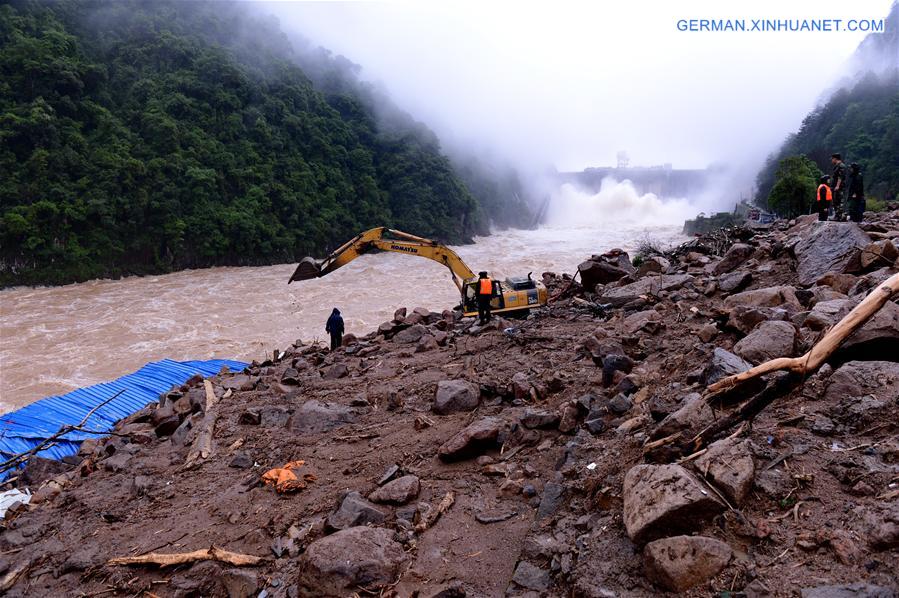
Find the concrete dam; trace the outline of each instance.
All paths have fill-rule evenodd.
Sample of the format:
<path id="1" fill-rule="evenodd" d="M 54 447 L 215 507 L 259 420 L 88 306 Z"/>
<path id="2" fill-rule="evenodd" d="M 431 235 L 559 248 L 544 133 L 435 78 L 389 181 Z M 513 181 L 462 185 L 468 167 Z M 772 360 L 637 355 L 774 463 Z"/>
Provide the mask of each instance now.
<path id="1" fill-rule="evenodd" d="M 674 169 L 666 165 L 657 167 L 600 167 L 588 168 L 579 172 L 561 172 L 557 174 L 559 184 L 571 184 L 591 192 L 599 192 L 603 179 L 610 177 L 618 181 L 629 180 L 640 195 L 651 193 L 659 197 L 674 197 L 681 198 L 694 196 L 704 190 L 708 182 L 710 172 L 706 169 Z"/>

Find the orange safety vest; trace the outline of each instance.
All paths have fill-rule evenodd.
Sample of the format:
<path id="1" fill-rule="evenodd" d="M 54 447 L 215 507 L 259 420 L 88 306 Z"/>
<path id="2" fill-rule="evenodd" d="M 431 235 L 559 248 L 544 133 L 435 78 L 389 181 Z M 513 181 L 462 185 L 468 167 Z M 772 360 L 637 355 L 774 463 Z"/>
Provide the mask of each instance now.
<path id="1" fill-rule="evenodd" d="M 832 201 L 832 191 L 829 186 L 822 183 L 818 186 L 817 192 L 816 201 L 820 201 L 820 193 L 822 187 L 826 189 L 825 200 L 829 202 Z"/>
<path id="2" fill-rule="evenodd" d="M 488 278 L 484 278 L 479 280 L 479 290 L 478 295 L 492 295 L 492 280 Z"/>

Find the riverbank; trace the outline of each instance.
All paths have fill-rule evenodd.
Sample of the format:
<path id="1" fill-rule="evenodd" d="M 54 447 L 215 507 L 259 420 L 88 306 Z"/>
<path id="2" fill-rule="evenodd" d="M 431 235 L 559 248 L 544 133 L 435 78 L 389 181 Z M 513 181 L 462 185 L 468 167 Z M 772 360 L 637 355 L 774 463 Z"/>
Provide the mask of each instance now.
<path id="1" fill-rule="evenodd" d="M 524 320 L 498 320 L 484 328 L 449 311 L 399 310 L 371 333 L 350 338 L 334 353 L 317 344 L 295 344 L 247 370 L 185 385 L 119 423 L 115 436 L 86 443 L 71 465 L 35 462 L 22 480 L 36 492 L 30 506 L 13 511 L 0 538 L 0 572 L 12 595 L 122 594 L 245 596 L 347 595 L 448 596 L 653 596 L 669 589 L 696 596 L 741 591 L 748 596 L 841 596 L 821 587 L 859 583 L 859 595 L 894 596 L 899 565 L 899 424 L 892 415 L 899 406 L 899 304 L 890 301 L 825 366 L 760 412 L 750 426 L 736 422 L 704 453 L 692 456 L 681 441 L 734 413 L 740 402 L 708 404 L 699 394 L 718 379 L 773 357 L 801 355 L 876 285 L 896 272 L 899 211 L 862 225 L 799 221 L 699 240 L 665 255 L 644 255 L 639 269 L 620 251 L 592 257 L 580 265 L 582 284 L 548 273 L 543 278 L 559 299 Z M 207 560 L 165 567 L 111 564 L 110 559 L 155 553 L 187 553 L 213 546 L 238 554 L 201 553 Z M 265 472 L 291 463 L 297 479 L 281 471 L 283 494 L 261 480 Z"/>

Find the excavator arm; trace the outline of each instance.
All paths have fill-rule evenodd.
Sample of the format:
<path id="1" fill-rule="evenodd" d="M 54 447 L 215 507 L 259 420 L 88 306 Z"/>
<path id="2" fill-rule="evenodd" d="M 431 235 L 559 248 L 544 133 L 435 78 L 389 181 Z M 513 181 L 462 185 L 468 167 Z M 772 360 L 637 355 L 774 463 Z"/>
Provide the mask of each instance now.
<path id="1" fill-rule="evenodd" d="M 435 261 L 445 266 L 450 270 L 454 282 L 461 292 L 466 281 L 475 277 L 474 273 L 456 253 L 447 247 L 431 240 L 384 227 L 377 227 L 361 233 L 335 250 L 322 260 L 318 261 L 310 257 L 303 258 L 288 282 L 307 280 L 324 276 L 345 265 L 362 255 L 374 249 L 422 257 Z"/>

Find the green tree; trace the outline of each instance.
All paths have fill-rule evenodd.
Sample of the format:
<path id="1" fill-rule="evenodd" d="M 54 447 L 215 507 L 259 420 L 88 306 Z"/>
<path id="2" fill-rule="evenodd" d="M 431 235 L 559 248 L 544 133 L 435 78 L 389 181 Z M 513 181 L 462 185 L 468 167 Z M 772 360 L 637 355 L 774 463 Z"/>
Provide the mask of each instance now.
<path id="1" fill-rule="evenodd" d="M 816 164 L 807 157 L 799 155 L 785 158 L 781 160 L 775 175 L 775 183 L 768 197 L 768 207 L 782 216 L 791 218 L 808 213 L 809 207 L 814 200 L 819 179 L 823 174 Z"/>

